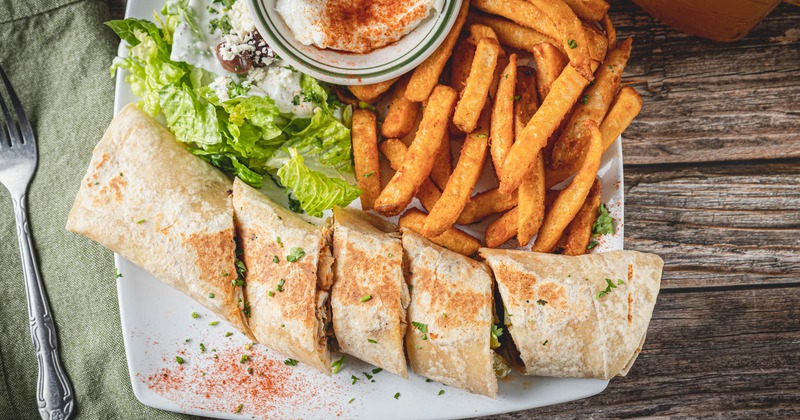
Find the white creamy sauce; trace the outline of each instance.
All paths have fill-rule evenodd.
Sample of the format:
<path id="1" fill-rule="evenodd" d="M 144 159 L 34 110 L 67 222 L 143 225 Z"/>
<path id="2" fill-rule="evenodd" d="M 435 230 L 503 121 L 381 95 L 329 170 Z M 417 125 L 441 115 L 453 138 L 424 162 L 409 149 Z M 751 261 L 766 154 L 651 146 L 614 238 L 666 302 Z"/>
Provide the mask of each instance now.
<path id="1" fill-rule="evenodd" d="M 313 115 L 314 105 L 303 96 L 300 84 L 301 74 L 288 68 L 287 64 L 279 60 L 274 61 L 266 67 L 254 67 L 245 75 L 239 75 L 225 70 L 217 59 L 215 49 L 218 44 L 225 42 L 224 54 L 235 54 L 244 51 L 251 51 L 253 47 L 241 44 L 251 39 L 250 35 L 255 29 L 255 25 L 250 15 L 244 0 L 240 0 L 234 3 L 230 10 L 224 10 L 222 5 L 213 3 L 207 0 L 189 0 L 190 15 L 195 17 L 197 32 L 193 31 L 189 22 L 181 22 L 174 33 L 171 60 L 184 62 L 212 73 L 218 76 L 209 86 L 221 101 L 230 100 L 230 88 L 233 84 L 250 85 L 249 91 L 243 96 L 267 96 L 273 99 L 282 113 L 290 113 L 304 118 Z M 222 17 L 227 15 L 232 28 L 230 33 L 224 34 L 219 30 L 211 31 L 211 21 Z M 211 13 L 209 7 L 215 9 L 219 13 Z"/>

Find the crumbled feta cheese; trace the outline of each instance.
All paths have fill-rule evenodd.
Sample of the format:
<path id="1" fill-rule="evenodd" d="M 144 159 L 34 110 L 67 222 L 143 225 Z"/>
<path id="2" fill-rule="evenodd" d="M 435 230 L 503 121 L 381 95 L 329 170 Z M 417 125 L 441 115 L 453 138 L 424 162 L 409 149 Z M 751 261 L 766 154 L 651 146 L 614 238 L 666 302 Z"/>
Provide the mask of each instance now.
<path id="1" fill-rule="evenodd" d="M 237 56 L 246 53 L 251 53 L 255 51 L 255 47 L 247 42 L 252 41 L 252 35 L 249 33 L 242 37 L 236 34 L 228 34 L 223 36 L 223 42 L 222 42 L 219 51 L 224 61 L 231 61 Z"/>
<path id="2" fill-rule="evenodd" d="M 248 34 L 254 32 L 256 29 L 254 22 L 246 5 L 246 1 L 242 0 L 239 0 L 234 3 L 229 11 L 227 11 L 232 27 L 232 32 L 239 36 L 240 38 L 244 38 Z"/>
<path id="3" fill-rule="evenodd" d="M 231 78 L 227 76 L 219 76 L 208 86 L 213 90 L 220 101 L 224 102 L 230 99 L 229 94 L 229 90 L 228 86 L 233 82 Z"/>

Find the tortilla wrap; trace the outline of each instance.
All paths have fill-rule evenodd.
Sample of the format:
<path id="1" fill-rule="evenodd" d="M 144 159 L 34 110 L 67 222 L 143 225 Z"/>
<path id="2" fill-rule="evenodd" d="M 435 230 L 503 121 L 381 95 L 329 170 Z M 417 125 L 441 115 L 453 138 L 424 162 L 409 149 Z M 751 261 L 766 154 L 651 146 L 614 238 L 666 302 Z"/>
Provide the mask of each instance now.
<path id="1" fill-rule="evenodd" d="M 609 379 L 617 375 L 624 376 L 641 350 L 659 290 L 663 262 L 659 256 L 631 251 L 616 251 L 578 256 L 570 256 L 481 248 L 480 253 L 486 260 L 494 273 L 505 309 L 505 322 L 524 363 L 526 374 L 543 376 Z"/>
<path id="2" fill-rule="evenodd" d="M 326 325 L 329 319 L 328 300 L 332 279 L 331 267 L 333 260 L 330 253 L 329 242 L 330 237 L 326 228 L 310 224 L 291 211 L 272 201 L 264 195 L 237 178 L 234 182 L 233 197 L 235 220 L 246 269 L 245 295 L 250 307 L 249 325 L 259 342 L 289 358 L 303 362 L 330 376 L 331 371 L 330 355 L 327 344 Z"/>
<path id="3" fill-rule="evenodd" d="M 331 305 L 335 335 L 342 352 L 346 353 L 407 379 L 407 367 L 403 344 L 406 328 L 406 310 L 410 299 L 402 268 L 403 250 L 401 241 L 394 225 L 368 213 L 348 208 L 334 208 L 334 238 L 333 242 L 334 266 L 334 281 L 331 297 Z"/>
<path id="4" fill-rule="evenodd" d="M 192 298 L 252 338 L 239 304 L 243 296 L 241 288 L 232 286 L 232 280 L 236 278 L 233 212 L 230 195 L 231 181 L 217 169 L 184 149 L 171 133 L 148 115 L 132 104 L 127 106 L 114 118 L 103 137 L 94 149 L 92 159 L 67 220 L 66 230 L 86 236 L 134 263 L 165 283 Z"/>
<path id="5" fill-rule="evenodd" d="M 443 383 L 494 398 L 497 392 L 497 381 L 493 367 L 494 351 L 489 348 L 493 316 L 492 280 L 488 270 L 483 264 L 438 246 L 405 227 L 402 231 L 407 269 L 407 280 L 411 288 L 411 302 L 408 309 L 408 325 L 406 337 L 406 347 L 412 370 L 418 374 Z"/>

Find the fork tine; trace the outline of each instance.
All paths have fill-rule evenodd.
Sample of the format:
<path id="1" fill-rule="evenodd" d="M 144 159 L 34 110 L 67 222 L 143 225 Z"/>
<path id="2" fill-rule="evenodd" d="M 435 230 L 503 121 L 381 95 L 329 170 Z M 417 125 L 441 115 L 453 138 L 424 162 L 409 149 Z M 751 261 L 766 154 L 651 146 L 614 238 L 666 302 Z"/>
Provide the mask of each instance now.
<path id="1" fill-rule="evenodd" d="M 2 108 L 3 115 L 4 119 L 3 123 L 5 123 L 5 129 L 0 130 L 3 136 L 3 140 L 6 146 L 13 146 L 20 141 L 18 132 L 15 124 L 7 107 L 2 95 L 0 95 L 0 108 Z"/>
<path id="2" fill-rule="evenodd" d="M 35 146 L 35 137 L 31 126 L 22 106 L 21 102 L 17 96 L 15 91 L 12 86 L 11 83 L 1 65 L 0 68 L 0 73 L 14 109 L 15 110 L 18 123 L 22 136 L 22 142 L 27 143 L 32 142 Z"/>

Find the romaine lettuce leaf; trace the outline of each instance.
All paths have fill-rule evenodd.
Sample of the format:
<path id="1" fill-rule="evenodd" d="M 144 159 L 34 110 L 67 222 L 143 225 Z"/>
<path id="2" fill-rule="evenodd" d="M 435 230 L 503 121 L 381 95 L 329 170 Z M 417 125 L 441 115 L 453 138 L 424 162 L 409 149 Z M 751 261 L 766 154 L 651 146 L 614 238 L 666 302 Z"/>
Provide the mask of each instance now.
<path id="1" fill-rule="evenodd" d="M 303 156 L 295 149 L 289 149 L 290 160 L 277 171 L 281 184 L 290 189 L 295 198 L 299 200 L 303 209 L 310 215 L 316 217 L 321 217 L 324 210 L 337 206 L 345 206 L 361 195 L 361 190 L 349 184 L 345 180 L 338 178 L 330 178 L 320 172 L 311 170 L 305 165 Z"/>
<path id="2" fill-rule="evenodd" d="M 201 147 L 222 143 L 222 136 L 219 129 L 216 108 L 210 103 L 199 100 L 187 86 L 166 85 L 159 92 L 160 106 L 166 118 L 167 126 L 175 135 L 176 139 L 184 143 L 193 143 Z"/>

